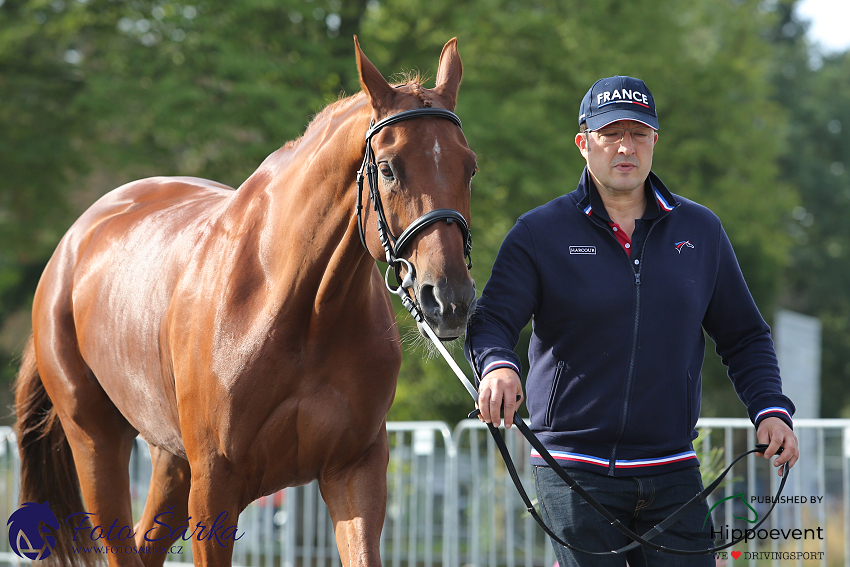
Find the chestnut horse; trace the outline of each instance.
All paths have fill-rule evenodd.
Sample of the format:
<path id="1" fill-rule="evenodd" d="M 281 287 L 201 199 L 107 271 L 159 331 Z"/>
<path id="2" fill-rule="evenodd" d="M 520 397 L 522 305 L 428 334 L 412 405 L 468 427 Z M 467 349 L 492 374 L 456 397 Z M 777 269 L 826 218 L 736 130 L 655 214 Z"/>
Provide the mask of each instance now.
<path id="1" fill-rule="evenodd" d="M 314 118 L 302 137 L 271 154 L 237 190 L 199 178 L 151 178 L 129 183 L 105 195 L 80 217 L 61 240 L 38 285 L 33 305 L 33 336 L 26 349 L 16 387 L 17 428 L 22 462 L 21 501 L 48 502 L 63 526 L 52 559 L 65 566 L 92 558 L 68 551 L 69 542 L 116 546 L 107 556 L 110 565 L 162 565 L 168 544 L 195 531 L 192 543 L 196 565 L 231 565 L 238 514 L 254 499 L 317 479 L 330 512 L 343 565 L 380 566 L 379 539 L 385 515 L 388 450 L 386 416 L 394 396 L 402 356 L 394 310 L 375 260 L 386 258 L 376 226 L 375 200 L 367 192 L 359 218 L 357 171 L 364 159 L 370 125 L 404 111 L 428 108 L 413 118 L 387 125 L 371 137 L 376 194 L 390 234 L 397 235 L 435 209 L 449 210 L 459 222 L 431 222 L 418 228 L 397 265 L 427 322 L 442 340 L 459 337 L 475 304 L 475 288 L 464 259 L 475 158 L 453 113 L 463 70 L 454 38 L 442 50 L 434 89 L 425 89 L 415 79 L 393 88 L 364 55 L 355 36 L 355 50 L 362 92 L 330 105 Z M 143 514 L 133 528 L 128 467 L 133 440 L 139 433 L 152 448 L 153 476 Z M 85 511 L 93 514 L 85 529 L 71 530 L 64 518 Z"/>

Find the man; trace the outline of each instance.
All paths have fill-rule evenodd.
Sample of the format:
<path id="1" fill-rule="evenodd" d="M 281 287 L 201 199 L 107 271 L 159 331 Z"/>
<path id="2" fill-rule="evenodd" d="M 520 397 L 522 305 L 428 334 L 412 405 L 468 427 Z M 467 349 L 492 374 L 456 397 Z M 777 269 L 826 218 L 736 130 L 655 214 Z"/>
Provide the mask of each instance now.
<path id="1" fill-rule="evenodd" d="M 598 80 L 582 99 L 575 143 L 587 163 L 577 189 L 523 215 L 505 238 L 467 334 L 466 352 L 480 379 L 478 402 L 482 420 L 499 426 L 501 408 L 508 428 L 522 397 L 519 358 L 513 351 L 522 328 L 534 317 L 526 385 L 531 429 L 575 480 L 631 529 L 643 534 L 703 488 L 692 443 L 699 414 L 705 330 L 714 342 L 762 443 L 770 443 L 764 458 L 770 458 L 784 445 L 773 466 L 796 463 L 799 453 L 792 427 L 793 403 L 782 393 L 779 371 L 769 330 L 752 299 L 720 220 L 708 209 L 671 193 L 650 169 L 659 127 L 652 95 L 642 80 L 619 76 Z M 623 548 L 629 540 L 574 494 L 534 451 L 532 459 L 543 516 L 564 540 L 594 552 Z M 695 550 L 712 547 L 711 522 L 702 527 L 709 509 L 703 504 L 652 541 L 665 546 Z M 682 557 L 638 547 L 628 555 L 629 566 L 698 566 L 715 564 L 711 555 Z M 624 566 L 626 557 L 576 554 L 555 544 L 560 566 Z"/>

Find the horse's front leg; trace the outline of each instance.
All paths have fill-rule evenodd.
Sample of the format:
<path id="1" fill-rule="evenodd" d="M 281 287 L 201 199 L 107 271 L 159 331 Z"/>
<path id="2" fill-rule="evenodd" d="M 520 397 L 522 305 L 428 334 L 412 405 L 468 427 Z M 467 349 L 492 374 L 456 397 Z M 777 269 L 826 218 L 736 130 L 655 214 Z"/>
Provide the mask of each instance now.
<path id="1" fill-rule="evenodd" d="M 386 476 L 389 452 L 385 425 L 373 445 L 369 447 L 359 460 L 340 469 L 324 472 L 319 480 L 321 492 L 330 512 L 334 526 L 335 536 L 343 567 L 381 567 L 379 547 L 380 537 L 386 512 L 387 486 Z"/>
<path id="2" fill-rule="evenodd" d="M 186 532 L 191 539 L 195 566 L 202 567 L 229 567 L 232 563 L 232 556 L 235 543 L 244 536 L 244 532 L 237 528 L 238 516 L 246 505 L 244 501 L 244 476 L 235 473 L 225 457 L 216 455 L 204 458 L 190 459 L 191 469 L 191 486 L 189 494 L 189 513 L 191 517 Z"/>

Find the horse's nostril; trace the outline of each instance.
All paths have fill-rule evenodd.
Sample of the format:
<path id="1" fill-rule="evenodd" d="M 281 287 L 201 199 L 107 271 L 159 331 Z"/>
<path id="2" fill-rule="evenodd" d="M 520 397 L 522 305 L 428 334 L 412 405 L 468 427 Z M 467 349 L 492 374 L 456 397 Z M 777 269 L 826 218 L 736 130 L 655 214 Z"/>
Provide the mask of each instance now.
<path id="1" fill-rule="evenodd" d="M 419 293 L 419 299 L 421 307 L 431 316 L 438 319 L 441 315 L 442 308 L 438 300 L 435 295 L 434 286 L 429 284 L 425 284 L 421 286 Z"/>
<path id="2" fill-rule="evenodd" d="M 420 305 L 424 312 L 435 321 L 442 320 L 449 324 L 454 325 L 457 319 L 465 319 L 474 303 L 474 285 L 470 285 L 467 289 L 458 290 L 448 285 L 432 284 L 423 284 L 418 292 Z"/>

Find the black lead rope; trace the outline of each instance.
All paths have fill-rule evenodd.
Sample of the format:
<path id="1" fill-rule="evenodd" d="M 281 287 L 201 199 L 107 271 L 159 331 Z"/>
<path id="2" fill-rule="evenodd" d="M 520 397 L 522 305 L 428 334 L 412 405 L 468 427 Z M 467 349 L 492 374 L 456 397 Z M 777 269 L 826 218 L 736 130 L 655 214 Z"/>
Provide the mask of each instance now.
<path id="1" fill-rule="evenodd" d="M 616 529 L 633 541 L 619 549 L 607 551 L 591 551 L 579 548 L 563 540 L 542 520 L 527 494 L 502 436 L 497 427 L 487 422 L 488 429 L 502 456 L 512 480 L 529 513 L 546 533 L 556 542 L 573 551 L 591 555 L 609 555 L 622 554 L 641 545 L 667 554 L 689 556 L 710 554 L 733 546 L 745 540 L 750 532 L 758 529 L 766 520 L 777 504 L 786 483 L 790 467 L 787 461 L 783 466 L 782 479 L 769 510 L 754 527 L 745 531 L 742 537 L 722 545 L 700 550 L 681 550 L 660 545 L 650 541 L 676 522 L 692 508 L 705 501 L 708 497 L 720 484 L 735 464 L 747 455 L 755 453 L 763 453 L 768 449 L 768 444 L 757 444 L 755 448 L 740 455 L 707 487 L 684 504 L 667 518 L 641 536 L 623 524 L 589 493 L 578 484 L 554 458 L 524 422 L 520 416 L 514 412 L 514 423 L 525 438 L 555 473 L 574 491 L 602 516 Z M 458 370 L 457 376 L 470 392 L 477 403 L 477 397 L 472 393 L 477 391 Z M 480 380 L 475 365 L 470 364 L 476 380 L 480 385 Z M 473 418 L 479 414 L 480 410 L 476 409 L 467 416 Z M 469 352 L 473 351 L 468 328 Z M 776 454 L 781 454 L 784 448 L 780 447 Z"/>
<path id="2" fill-rule="evenodd" d="M 378 217 L 378 231 L 389 265 L 385 278 L 388 290 L 400 297 L 404 306 L 423 328 L 477 403 L 477 390 L 462 373 L 441 344 L 406 291 L 412 284 L 412 268 L 407 261 L 399 257 L 402 250 L 415 234 L 430 224 L 443 220 L 450 224 L 456 221 L 462 232 L 465 244 L 464 256 L 469 259 L 472 241 L 468 225 L 460 213 L 447 209 L 438 209 L 417 218 L 397 239 L 391 234 L 377 189 L 377 169 L 371 144 L 371 137 L 385 126 L 415 117 L 436 116 L 449 119 L 460 126 L 460 121 L 453 113 L 441 109 L 424 108 L 397 113 L 371 126 L 366 135 L 366 150 L 362 166 L 358 172 L 356 212 L 361 241 L 366 246 L 361 216 L 363 183 L 364 177 L 368 180 L 371 198 Z M 488 428 L 502 456 L 513 482 L 529 513 L 551 538 L 568 549 L 590 555 L 605 555 L 622 554 L 641 545 L 668 554 L 689 556 L 709 554 L 728 548 L 745 540 L 749 532 L 757 530 L 772 512 L 785 486 L 790 466 L 785 462 L 781 481 L 770 508 L 761 520 L 741 537 L 723 545 L 701 550 L 681 550 L 660 545 L 650 541 L 677 521 L 694 506 L 703 502 L 717 488 L 734 465 L 749 454 L 766 452 L 768 445 L 761 444 L 739 456 L 706 488 L 680 507 L 677 511 L 641 536 L 624 525 L 575 481 L 554 458 L 530 430 L 518 414 L 514 412 L 514 422 L 524 437 L 564 482 L 619 531 L 633 541 L 620 549 L 603 552 L 584 550 L 566 542 L 556 535 L 540 517 L 523 487 L 515 466 L 498 428 L 488 423 Z M 389 270 L 399 263 L 407 264 L 408 272 L 403 282 L 397 269 L 398 288 L 393 288 L 388 281 Z M 477 409 L 469 414 L 470 419 L 479 413 Z M 478 380 L 476 367 L 472 364 L 473 373 Z M 782 452 L 781 446 L 777 454 Z"/>
<path id="3" fill-rule="evenodd" d="M 768 444 L 757 444 L 755 448 L 740 455 L 707 487 L 673 513 L 642 536 L 630 530 L 576 482 L 554 458 L 530 430 L 519 415 L 514 413 L 514 423 L 525 438 L 562 480 L 615 528 L 633 541 L 627 545 L 616 550 L 598 552 L 582 549 L 564 541 L 547 525 L 539 515 L 527 494 L 502 436 L 497 427 L 487 422 L 488 428 L 502 456 L 514 484 L 529 513 L 547 534 L 555 541 L 573 551 L 591 555 L 608 555 L 621 554 L 642 545 L 664 553 L 689 556 L 709 554 L 731 547 L 745 540 L 748 532 L 757 530 L 764 522 L 773 510 L 785 486 L 789 469 L 788 463 L 784 463 L 783 476 L 770 508 L 761 520 L 741 537 L 723 545 L 701 550 L 681 550 L 660 545 L 650 541 L 676 522 L 697 504 L 704 502 L 707 498 L 720 484 L 736 463 L 746 456 L 753 453 L 762 453 L 767 450 Z M 480 413 L 477 409 L 469 415 L 470 419 Z M 776 453 L 781 454 L 782 448 Z"/>

